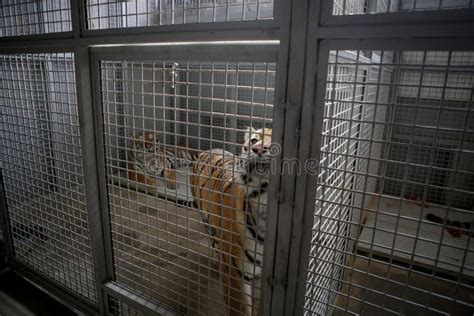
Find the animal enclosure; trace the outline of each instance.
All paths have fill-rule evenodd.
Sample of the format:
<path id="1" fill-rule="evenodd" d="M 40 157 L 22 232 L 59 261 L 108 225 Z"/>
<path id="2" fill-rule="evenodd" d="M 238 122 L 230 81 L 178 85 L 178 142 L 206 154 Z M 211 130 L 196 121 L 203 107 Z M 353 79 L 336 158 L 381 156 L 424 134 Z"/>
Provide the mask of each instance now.
<path id="1" fill-rule="evenodd" d="M 152 131 L 154 136 L 153 145 L 169 146 L 169 155 L 177 155 L 178 147 L 198 153 L 224 149 L 231 159 L 240 155 L 248 128 L 271 128 L 275 74 L 275 61 L 270 59 L 264 61 L 254 53 L 256 61 L 249 60 L 249 54 L 232 57 L 235 61 L 218 60 L 209 53 L 196 60 L 174 59 L 180 52 L 171 51 L 161 59 L 149 60 L 148 56 L 159 57 L 153 53 L 140 59 L 123 60 L 114 53 L 100 58 L 101 95 L 106 173 L 116 280 L 150 298 L 190 314 L 209 314 L 222 315 L 223 311 L 219 279 L 219 253 L 215 254 L 212 245 L 213 241 L 201 219 L 201 215 L 195 204 L 200 203 L 192 193 L 192 155 L 186 156 L 181 161 L 182 167 L 176 167 L 176 180 L 171 188 L 165 174 L 156 176 L 152 168 L 136 166 L 149 163 L 146 159 L 142 162 L 131 151 L 146 153 L 147 148 L 136 138 Z M 271 46 L 261 56 L 269 57 L 276 52 Z M 255 291 L 260 291 L 260 285 L 256 281 L 251 284 Z M 246 252 L 256 252 L 259 257 L 264 255 L 255 248 Z M 145 179 L 156 178 L 155 184 Z M 245 190 L 254 190 L 250 184 Z M 233 52 L 238 51 L 240 47 L 233 47 Z M 255 275 L 258 271 L 250 271 L 251 276 Z M 200 48 L 201 53 L 210 49 Z M 214 46 L 212 50 L 224 49 Z M 209 203 L 220 203 L 214 199 Z M 226 55 L 230 56 L 232 52 L 228 50 Z"/>
<path id="2" fill-rule="evenodd" d="M 472 315 L 474 311 L 473 283 L 474 273 L 474 90 L 473 1 L 456 0 L 380 1 L 337 0 L 325 2 L 303 1 L 112 0 L 54 1 L 11 0 L 0 3 L 0 229 L 11 269 L 35 283 L 66 304 L 87 314 L 118 315 L 257 315 L 261 314 L 332 315 L 414 314 L 433 315 Z"/>

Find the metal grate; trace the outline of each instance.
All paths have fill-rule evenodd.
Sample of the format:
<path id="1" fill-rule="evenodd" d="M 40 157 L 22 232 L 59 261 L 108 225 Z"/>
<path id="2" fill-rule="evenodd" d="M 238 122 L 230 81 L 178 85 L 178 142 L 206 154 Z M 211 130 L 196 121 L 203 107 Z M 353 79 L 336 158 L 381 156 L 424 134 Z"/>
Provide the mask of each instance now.
<path id="1" fill-rule="evenodd" d="M 195 207 L 203 201 L 194 198 L 191 188 L 192 156 L 210 150 L 227 150 L 226 158 L 231 166 L 235 163 L 242 150 L 245 132 L 250 126 L 254 128 L 271 127 L 275 73 L 275 63 L 183 61 L 124 61 L 100 61 L 102 106 L 108 190 L 116 281 L 155 302 L 164 304 L 182 313 L 220 315 L 226 311 L 225 298 L 231 296 L 222 288 L 220 280 L 226 278 L 219 271 L 228 264 L 222 260 L 223 252 L 217 246 L 213 250 L 212 232 L 216 233 L 217 228 L 210 228 L 201 221 L 204 214 Z M 145 132 L 151 132 L 158 140 L 155 144 L 168 147 L 176 156 L 177 145 L 186 148 L 189 155 L 181 161 L 173 160 L 177 170 L 175 188 L 170 187 L 162 174 L 153 174 L 152 168 L 135 168 L 141 163 L 138 158 L 141 152 L 145 156 L 145 147 L 141 141 L 136 148 L 133 141 Z M 257 266 L 251 271 L 245 271 L 244 275 L 234 276 L 242 288 L 229 290 L 241 292 L 247 287 L 252 287 L 252 305 L 257 309 L 260 289 L 261 266 Z M 263 254 L 260 246 L 247 252 L 261 259 Z M 246 192 L 252 190 L 252 183 L 247 188 L 242 184 L 238 189 Z M 250 238 L 249 231 L 242 231 L 246 239 Z M 259 219 L 258 230 L 263 225 Z M 156 157 L 152 148 L 152 159 Z M 224 194 L 218 190 L 214 194 Z M 259 201 L 264 206 L 267 201 Z"/>
<path id="2" fill-rule="evenodd" d="M 0 136 L 1 144 L 0 165 L 2 169 L 8 207 L 9 224 L 13 239 L 15 258 L 36 271 L 74 292 L 96 303 L 97 297 L 92 264 L 87 212 L 85 203 L 84 188 L 76 97 L 74 54 L 64 53 L 62 54 L 25 54 L 0 56 Z"/>
<path id="3" fill-rule="evenodd" d="M 413 314 L 418 313 L 441 314 L 471 314 L 474 310 L 472 278 L 474 274 L 474 244 L 471 240 L 472 234 L 474 195 L 474 166 L 472 162 L 474 145 L 473 87 L 474 83 L 474 52 L 354 51 L 332 51 L 329 59 L 327 85 L 323 123 L 319 176 L 306 290 L 305 313 L 327 314 L 332 311 L 353 314 Z"/>
<path id="4" fill-rule="evenodd" d="M 114 297 L 110 296 L 108 296 L 108 311 L 109 315 L 118 316 L 140 316 L 143 314 L 142 313 L 131 307 L 127 304 L 120 300 Z"/>
<path id="5" fill-rule="evenodd" d="M 333 15 L 344 15 L 361 14 L 365 13 L 366 9 L 366 1 L 362 0 L 334 0 L 333 5 Z"/>
<path id="6" fill-rule="evenodd" d="M 470 0 L 367 0 L 334 0 L 333 5 L 333 15 L 343 15 L 366 14 L 392 13 L 395 12 L 407 12 L 433 10 L 462 9 L 473 8 L 474 6 L 474 1 Z"/>
<path id="7" fill-rule="evenodd" d="M 208 0 L 142 0 L 126 1 L 104 0 L 88 0 L 86 5 L 88 14 L 88 28 L 92 30 L 99 29 L 127 28 L 131 27 L 150 26 L 168 25 L 192 23 L 200 23 L 273 19 L 273 0 L 252 0 L 248 1 L 238 0 L 220 0 L 216 1 Z"/>
<path id="8" fill-rule="evenodd" d="M 70 0 L 5 0 L 0 3 L 0 37 L 44 34 L 71 31 L 72 29 L 70 6 Z"/>

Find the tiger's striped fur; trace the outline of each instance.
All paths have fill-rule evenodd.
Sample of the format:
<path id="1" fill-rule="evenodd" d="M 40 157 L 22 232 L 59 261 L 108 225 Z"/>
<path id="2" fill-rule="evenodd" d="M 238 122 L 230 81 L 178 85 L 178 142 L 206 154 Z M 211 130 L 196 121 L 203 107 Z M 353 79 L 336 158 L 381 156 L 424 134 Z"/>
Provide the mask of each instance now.
<path id="1" fill-rule="evenodd" d="M 220 267 L 222 284 L 226 302 L 232 315 L 252 315 L 258 312 L 258 293 L 252 293 L 258 289 L 262 272 L 263 250 L 265 231 L 267 192 L 269 173 L 271 134 L 271 129 L 254 130 L 250 127 L 245 136 L 245 142 L 238 157 L 224 150 L 213 150 L 201 153 L 194 164 L 191 182 L 193 195 L 202 213 L 204 222 L 208 222 L 212 235 L 214 247 L 220 255 Z"/>
<path id="2" fill-rule="evenodd" d="M 131 143 L 128 155 L 129 169 L 128 173 L 129 179 L 151 185 L 155 185 L 158 177 L 164 178 L 168 188 L 175 189 L 179 186 L 176 181 L 176 170 L 179 170 L 191 167 L 192 162 L 198 157 L 198 151 L 179 146 L 161 144 L 154 133 L 145 131 L 145 132 L 135 134 Z"/>

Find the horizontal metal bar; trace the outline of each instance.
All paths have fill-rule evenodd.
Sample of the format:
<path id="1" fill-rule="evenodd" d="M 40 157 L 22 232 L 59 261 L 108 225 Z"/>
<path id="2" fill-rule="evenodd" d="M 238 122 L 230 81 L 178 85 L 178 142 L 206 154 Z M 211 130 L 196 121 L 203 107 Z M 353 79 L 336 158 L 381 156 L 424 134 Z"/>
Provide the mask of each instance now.
<path id="1" fill-rule="evenodd" d="M 84 36 L 101 36 L 139 34 L 173 33 L 191 32 L 200 31 L 206 31 L 210 32 L 214 31 L 233 30 L 243 31 L 249 29 L 264 29 L 268 28 L 271 29 L 278 28 L 278 26 L 274 20 L 258 20 L 254 21 L 237 21 L 221 22 L 199 23 L 176 24 L 138 27 L 118 28 L 91 30 L 84 30 Z"/>
<path id="2" fill-rule="evenodd" d="M 118 33 L 99 36 L 84 37 L 79 40 L 80 44 L 85 45 L 125 43 L 145 43 L 152 42 L 175 41 L 200 41 L 231 40 L 269 40 L 278 39 L 278 28 L 274 27 L 258 27 L 250 29 L 232 29 L 228 30 L 224 29 L 220 30 L 205 31 L 193 30 L 179 32 L 173 31 L 168 32 L 150 33 L 122 34 Z"/>
<path id="3" fill-rule="evenodd" d="M 61 287 L 57 285 L 49 279 L 42 276 L 17 260 L 12 263 L 13 271 L 34 285 L 72 310 L 77 310 L 86 314 L 87 315 L 96 315 L 100 313 L 97 307 L 80 297 L 73 294 Z"/>
<path id="4" fill-rule="evenodd" d="M 66 40 L 69 45 L 63 45 L 59 44 L 57 45 L 44 45 L 32 46 L 16 46 L 8 47 L 0 45 L 0 54 L 10 54 L 33 53 L 58 53 L 73 52 L 75 47 L 74 47 L 73 43 Z"/>
<path id="5" fill-rule="evenodd" d="M 174 315 L 178 315 L 175 311 L 164 306 L 156 304 L 146 299 L 131 292 L 119 284 L 115 282 L 108 282 L 104 284 L 104 289 L 105 293 L 125 302 L 133 308 L 142 312 L 146 315 L 156 315 L 156 314 L 169 316 Z"/>
<path id="6" fill-rule="evenodd" d="M 73 37 L 73 31 L 69 31 L 67 32 L 49 33 L 45 34 L 27 35 L 18 36 L 4 37 L 0 37 L 1 43 L 0 41 L 0 46 L 6 45 L 7 46 L 12 43 L 22 42 L 39 41 L 50 40 L 54 39 L 57 40 L 68 39 Z"/>
<path id="7" fill-rule="evenodd" d="M 219 29 L 205 31 L 197 29 L 179 32 L 175 31 L 148 33 L 121 33 L 110 30 L 98 32 L 88 31 L 87 35 L 75 40 L 69 31 L 70 38 L 46 37 L 33 37 L 24 41 L 22 37 L 17 40 L 7 40 L 3 39 L 0 43 L 0 49 L 9 48 L 26 48 L 31 49 L 37 47 L 52 47 L 59 50 L 64 50 L 64 47 L 110 44 L 154 43 L 165 42 L 202 41 L 200 42 L 225 40 L 229 41 L 236 40 L 278 40 L 280 36 L 280 29 L 275 26 L 236 29 Z M 369 24 L 323 26 L 319 27 L 316 36 L 319 39 L 379 39 L 396 38 L 400 39 L 407 38 L 459 38 L 474 37 L 474 17 L 468 21 L 455 21 L 443 24 L 438 21 L 427 23 L 420 22 L 416 23 L 395 24 L 385 23 L 376 27 Z M 368 16 L 364 15 L 356 18 L 364 18 Z"/>
<path id="8" fill-rule="evenodd" d="M 434 39 L 415 39 L 411 38 L 403 39 L 359 39 L 344 39 L 324 40 L 322 43 L 321 49 L 334 50 L 404 50 L 408 51 L 425 50 L 439 50 L 446 51 L 447 49 L 455 51 L 472 50 L 474 49 L 474 41 L 470 41 L 461 38 L 457 39 L 448 39 L 444 38 Z"/>
<path id="9" fill-rule="evenodd" d="M 58 49 L 65 49 L 60 47 L 86 46 L 108 44 L 154 43 L 165 42 L 202 41 L 200 42 L 225 40 L 229 41 L 236 40 L 277 40 L 279 37 L 279 31 L 277 27 L 265 28 L 260 28 L 246 29 L 219 30 L 207 31 L 200 31 L 192 30 L 184 32 L 167 32 L 151 33 L 129 34 L 118 34 L 109 33 L 108 35 L 94 36 L 87 36 L 76 39 L 72 38 L 72 32 L 70 38 L 36 38 L 26 41 L 22 40 L 14 41 L 0 41 L 0 49 L 15 48 L 23 48 L 28 49 L 38 47 L 52 47 Z"/>
<path id="10" fill-rule="evenodd" d="M 352 39 L 359 38 L 363 39 L 392 38 L 402 39 L 407 38 L 451 38 L 474 37 L 474 20 L 469 22 L 449 23 L 442 23 L 438 22 L 428 23 L 406 24 L 400 24 L 394 25 L 390 24 L 376 25 L 354 25 L 326 26 L 318 28 L 318 37 L 321 39 Z"/>
<path id="11" fill-rule="evenodd" d="M 171 59 L 201 60 L 205 58 L 211 61 L 250 61 L 254 62 L 263 61 L 263 62 L 276 61 L 279 47 L 278 42 L 267 43 L 257 42 L 255 43 L 239 44 L 227 43 L 205 44 L 168 45 L 158 46 L 124 46 L 117 50 L 117 47 L 94 47 L 91 50 L 96 60 L 124 60 L 128 59 L 133 60 L 141 59 L 156 60 L 173 58 Z"/>
<path id="12" fill-rule="evenodd" d="M 321 26 L 336 26 L 359 25 L 371 25 L 378 24 L 383 25 L 396 24 L 400 25 L 413 24 L 420 24 L 435 23 L 437 24 L 449 22 L 472 22 L 474 18 L 474 9 L 442 9 L 440 10 L 431 10 L 407 12 L 398 12 L 371 14 L 339 15 L 332 15 L 332 10 L 324 12 L 321 22 Z M 438 36 L 437 32 L 432 34 Z"/>

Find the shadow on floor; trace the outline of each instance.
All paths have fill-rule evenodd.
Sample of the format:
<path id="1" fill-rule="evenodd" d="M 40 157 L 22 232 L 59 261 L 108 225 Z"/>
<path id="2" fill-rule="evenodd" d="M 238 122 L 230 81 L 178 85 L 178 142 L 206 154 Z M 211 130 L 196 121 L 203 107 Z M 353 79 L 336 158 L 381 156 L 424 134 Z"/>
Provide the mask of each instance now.
<path id="1" fill-rule="evenodd" d="M 72 311 L 32 285 L 17 275 L 12 272 L 5 272 L 0 275 L 0 315 L 10 316 L 53 315 L 61 315 L 61 316 L 76 315 Z"/>

